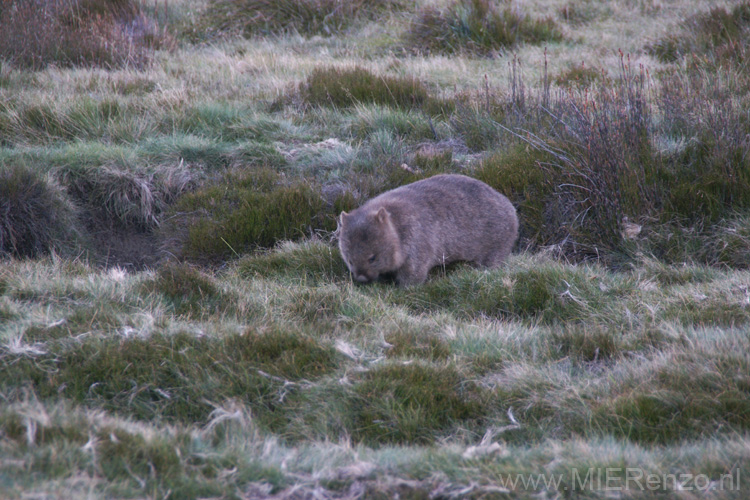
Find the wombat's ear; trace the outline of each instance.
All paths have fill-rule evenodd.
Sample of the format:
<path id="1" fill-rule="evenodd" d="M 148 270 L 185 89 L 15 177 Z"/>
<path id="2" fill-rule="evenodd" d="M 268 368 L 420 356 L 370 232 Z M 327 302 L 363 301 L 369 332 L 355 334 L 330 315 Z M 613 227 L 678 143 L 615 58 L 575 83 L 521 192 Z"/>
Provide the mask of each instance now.
<path id="1" fill-rule="evenodd" d="M 381 224 L 386 222 L 388 220 L 390 215 L 388 211 L 387 211 L 385 207 L 381 207 L 378 211 L 376 215 L 376 221 Z"/>
<path id="2" fill-rule="evenodd" d="M 342 211 L 339 217 L 338 221 L 340 226 L 343 226 L 346 219 L 347 218 L 349 217 L 349 214 L 344 211 Z"/>

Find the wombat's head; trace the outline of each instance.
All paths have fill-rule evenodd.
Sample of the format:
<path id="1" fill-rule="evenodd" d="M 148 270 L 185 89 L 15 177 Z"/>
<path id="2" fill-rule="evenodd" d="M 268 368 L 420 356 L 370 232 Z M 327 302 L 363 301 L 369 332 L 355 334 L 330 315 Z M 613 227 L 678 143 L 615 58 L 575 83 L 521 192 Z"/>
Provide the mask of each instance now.
<path id="1" fill-rule="evenodd" d="M 356 210 L 351 213 L 342 212 L 339 218 L 339 247 L 345 263 L 356 280 L 365 283 L 375 280 L 381 275 L 395 271 L 403 265 L 405 257 L 402 252 L 398 233 L 391 215 L 384 206 L 378 210 L 368 213 Z"/>

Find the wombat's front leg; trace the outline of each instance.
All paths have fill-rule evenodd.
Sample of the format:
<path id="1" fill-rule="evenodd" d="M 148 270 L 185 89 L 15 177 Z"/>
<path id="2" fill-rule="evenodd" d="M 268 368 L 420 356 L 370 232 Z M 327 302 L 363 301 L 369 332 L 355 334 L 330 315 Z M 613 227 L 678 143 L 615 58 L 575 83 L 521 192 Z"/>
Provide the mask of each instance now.
<path id="1" fill-rule="evenodd" d="M 423 283 L 426 281 L 430 267 L 428 265 L 414 266 L 407 262 L 396 272 L 396 281 L 399 286 L 406 287 Z"/>

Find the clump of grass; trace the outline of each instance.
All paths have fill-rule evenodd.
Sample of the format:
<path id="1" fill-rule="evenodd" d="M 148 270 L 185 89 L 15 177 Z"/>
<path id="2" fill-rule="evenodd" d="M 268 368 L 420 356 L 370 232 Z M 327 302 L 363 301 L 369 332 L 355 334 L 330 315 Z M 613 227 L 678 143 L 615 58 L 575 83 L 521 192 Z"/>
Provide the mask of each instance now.
<path id="1" fill-rule="evenodd" d="M 338 367 L 338 358 L 332 347 L 324 345 L 314 339 L 293 331 L 277 331 L 269 333 L 258 334 L 250 330 L 241 335 L 230 337 L 227 341 L 226 349 L 234 357 L 253 364 L 259 368 L 273 375 L 293 380 L 314 379 L 330 373 Z"/>
<path id="2" fill-rule="evenodd" d="M 81 168 L 65 168 L 63 174 L 64 182 L 70 186 L 73 193 L 93 210 L 102 210 L 107 217 L 119 224 L 141 228 L 152 228 L 158 225 L 161 214 L 179 195 L 191 189 L 195 184 L 195 175 L 188 167 L 181 163 L 176 166 L 165 165 L 153 172 L 143 168 L 131 168 L 114 163 L 102 165 L 88 166 Z"/>
<path id="3" fill-rule="evenodd" d="M 388 364 L 366 372 L 354 388 L 357 398 L 353 409 L 352 436 L 359 441 L 369 445 L 396 443 L 430 444 L 442 434 L 460 427 L 477 427 L 489 411 L 488 394 L 477 385 L 463 378 L 454 367 L 416 363 L 411 365 Z"/>
<path id="4" fill-rule="evenodd" d="M 67 251 L 79 234 L 76 209 L 70 200 L 65 190 L 49 175 L 41 175 L 22 166 L 11 165 L 0 168 L 0 254 L 34 258 L 48 253 L 54 249 Z"/>
<path id="5" fill-rule="evenodd" d="M 123 324 L 123 320 L 119 316 L 114 304 L 109 303 L 105 304 L 97 304 L 89 307 L 77 308 L 63 319 L 47 326 L 31 326 L 24 331 L 23 338 L 29 342 L 42 342 L 69 338 L 80 334 L 96 332 L 106 334 L 113 332 Z"/>
<path id="6" fill-rule="evenodd" d="M 433 334 L 408 328 L 395 331 L 390 333 L 385 336 L 385 341 L 391 345 L 387 352 L 387 356 L 394 358 L 405 357 L 435 361 L 447 359 L 451 352 L 450 347 L 447 343 L 439 337 Z"/>
<path id="7" fill-rule="evenodd" d="M 722 219 L 734 218 L 737 212 L 750 209 L 750 157 L 746 154 L 747 138 L 750 128 L 741 106 L 731 96 L 728 86 L 738 84 L 728 80 L 725 85 L 718 85 L 708 77 L 692 77 L 667 79 L 661 98 L 664 111 L 665 134 L 677 138 L 694 137 L 693 141 L 669 155 L 669 169 L 663 175 L 663 182 L 667 187 L 663 195 L 666 214 L 696 223 L 704 219 L 709 223 L 715 223 Z"/>
<path id="8" fill-rule="evenodd" d="M 175 315 L 184 315 L 190 317 L 200 317 L 205 314 L 210 314 L 231 312 L 232 307 L 236 302 L 236 298 L 220 289 L 209 276 L 186 264 L 168 263 L 159 268 L 156 275 L 153 279 L 144 282 L 142 286 L 146 292 L 157 292 L 164 296 L 174 309 Z"/>
<path id="9" fill-rule="evenodd" d="M 258 143 L 266 143 L 266 149 L 271 141 L 285 140 L 297 133 L 295 127 L 287 120 L 280 120 L 265 113 L 260 113 L 246 106 L 239 106 L 229 102 L 220 102 L 210 101 L 197 103 L 190 106 L 175 107 L 163 116 L 159 124 L 159 131 L 166 135 L 172 134 L 177 131 L 190 136 L 209 138 L 219 143 L 227 141 L 237 142 L 244 141 L 252 141 Z"/>
<path id="10" fill-rule="evenodd" d="M 454 167 L 454 153 L 452 147 L 438 144 L 425 143 L 420 146 L 411 157 L 410 162 L 410 166 L 420 172 L 432 174 L 445 173 L 451 171 Z"/>
<path id="11" fill-rule="evenodd" d="M 48 102 L 19 103 L 14 113 L 6 115 L 0 126 L 7 129 L 7 137 L 3 138 L 12 144 L 40 143 L 47 145 L 77 139 L 82 142 L 97 141 L 120 143 L 132 143 L 145 136 L 152 130 L 151 116 L 132 104 L 118 98 L 111 97 L 101 98 L 82 97 L 53 105 Z"/>
<path id="12" fill-rule="evenodd" d="M 726 292 L 713 292 L 710 297 L 697 290 L 692 293 L 687 292 L 679 295 L 674 301 L 665 308 L 664 315 L 670 319 L 675 319 L 684 325 L 736 327 L 745 325 L 750 322 L 750 314 L 746 302 L 746 295 L 742 291 L 737 298 Z"/>
<path id="13" fill-rule="evenodd" d="M 333 330 L 337 319 L 343 316 L 347 308 L 346 301 L 338 289 L 331 287 L 317 287 L 312 289 L 304 288 L 293 292 L 290 298 L 289 304 L 286 308 L 290 318 L 298 320 L 309 327 L 317 328 L 320 332 Z"/>
<path id="14" fill-rule="evenodd" d="M 608 13 L 609 7 L 604 7 L 597 2 L 593 2 L 589 0 L 572 0 L 559 9 L 559 16 L 565 21 L 574 25 L 581 25 L 592 21 L 604 13 Z"/>
<path id="15" fill-rule="evenodd" d="M 750 3 L 744 2 L 734 5 L 729 11 L 724 7 L 714 7 L 710 11 L 693 16 L 680 24 L 678 31 L 652 43 L 646 45 L 647 52 L 664 62 L 673 62 L 688 57 L 693 57 L 696 65 L 708 64 L 714 67 L 729 64 L 741 63 L 746 60 L 748 50 L 750 46 L 747 41 L 750 30 Z"/>
<path id="16" fill-rule="evenodd" d="M 345 130 L 355 137 L 369 143 L 377 143 L 380 137 L 395 137 L 407 141 L 417 141 L 434 140 L 436 136 L 436 129 L 430 125 L 431 121 L 418 110 L 413 109 L 407 110 L 396 109 L 377 106 L 355 106 L 355 114 Z"/>
<path id="17" fill-rule="evenodd" d="M 470 103 L 458 106 L 455 113 L 451 115 L 450 123 L 453 130 L 461 139 L 470 150 L 477 152 L 491 150 L 497 145 L 502 135 L 494 116 L 490 115 L 475 103 Z"/>
<path id="18" fill-rule="evenodd" d="M 569 322 L 553 330 L 550 335 L 550 341 L 556 354 L 567 356 L 580 363 L 597 363 L 602 364 L 616 361 L 634 352 L 643 353 L 649 355 L 657 352 L 673 342 L 657 329 L 648 327 L 644 328 L 638 328 L 634 325 L 615 324 L 609 325 L 598 322 L 593 319 L 582 323 Z"/>
<path id="19" fill-rule="evenodd" d="M 150 474 L 157 474 L 161 476 L 170 477 L 176 476 L 181 467 L 179 455 L 168 439 L 160 438 L 147 440 L 140 434 L 127 432 L 124 428 L 101 428 L 97 434 L 99 446 L 97 451 L 107 458 L 101 464 L 102 473 L 109 478 L 125 477 L 128 472 L 144 477 Z"/>
<path id="20" fill-rule="evenodd" d="M 378 180 L 382 191 L 391 189 L 439 174 L 456 172 L 458 168 L 453 161 L 453 151 L 449 148 L 440 148 L 424 143 L 417 151 L 403 159 L 409 162 L 403 163 L 393 162 L 385 168 L 381 168 Z M 380 163 L 384 165 L 385 157 Z M 383 156 L 388 157 L 385 151 Z"/>
<path id="21" fill-rule="evenodd" d="M 243 0 L 239 1 L 221 0 L 211 0 L 202 14 L 202 18 L 192 30 L 192 38 L 202 38 L 223 34 L 238 33 L 248 38 L 257 35 L 274 35 L 294 33 L 305 35 L 315 35 L 330 36 L 346 30 L 353 24 L 361 20 L 371 19 L 380 13 L 390 10 L 399 10 L 404 8 L 407 3 L 402 0 L 355 0 L 351 1 L 339 0 Z"/>
<path id="22" fill-rule="evenodd" d="M 112 0 L 101 2 L 90 0 L 68 0 L 53 2 L 41 0 L 11 0 L 2 7 L 0 18 L 0 58 L 9 61 L 16 66 L 33 69 L 43 68 L 50 64 L 61 66 L 84 66 L 117 67 L 130 65 L 143 66 L 151 60 L 154 50 L 171 47 L 174 41 L 165 30 L 158 26 L 157 22 L 146 15 L 141 3 L 133 0 Z"/>
<path id="23" fill-rule="evenodd" d="M 171 207 L 170 216 L 163 233 L 173 249 L 172 253 L 200 262 L 215 262 L 237 256 L 242 252 L 272 247 L 279 241 L 300 239 L 315 229 L 331 231 L 335 228 L 335 214 L 328 212 L 320 192 L 312 185 L 305 182 L 284 183 L 281 177 L 269 169 L 260 168 L 254 171 L 228 174 L 223 180 L 183 196 Z M 338 208 L 335 202 L 330 210 Z"/>
<path id="24" fill-rule="evenodd" d="M 303 379 L 313 380 L 337 369 L 338 359 L 334 349 L 296 332 L 274 329 L 262 334 L 250 330 L 218 339 L 200 338 L 187 334 L 155 335 L 147 339 L 89 338 L 69 349 L 63 344 L 50 345 L 50 353 L 34 359 L 22 356 L 4 357 L 0 362 L 4 388 L 9 391 L 29 387 L 42 398 L 54 398 L 60 396 L 121 415 L 149 421 L 163 419 L 188 423 L 205 422 L 215 407 L 210 403 L 219 403 L 232 398 L 244 401 L 253 409 L 259 423 L 279 426 L 286 420 L 279 398 L 291 388 L 289 383 Z M 24 376 L 15 380 L 7 375 L 11 372 Z M 274 414 L 275 409 L 283 415 Z"/>
<path id="25" fill-rule="evenodd" d="M 130 419 L 117 418 L 102 412 L 93 412 L 65 403 L 43 403 L 27 397 L 24 401 L 5 406 L 0 414 L 0 431 L 4 438 L 4 449 L 14 457 L 23 454 L 29 458 L 29 466 L 23 474 L 15 473 L 13 481 L 5 483 L 7 496 L 24 489 L 33 476 L 62 477 L 74 471 L 96 469 L 100 481 L 106 481 L 106 491 L 117 496 L 136 496 L 145 489 L 157 497 L 176 495 L 182 498 L 193 498 L 205 495 L 220 496 L 231 484 L 248 489 L 247 485 L 261 482 L 266 488 L 279 487 L 286 482 L 278 467 L 262 464 L 252 457 L 243 456 L 230 447 L 217 454 L 199 455 L 207 449 L 215 449 L 213 441 L 229 428 L 243 433 L 253 426 L 235 413 L 229 424 L 220 422 L 198 437 L 185 430 L 157 424 L 135 422 Z M 84 486 L 54 490 L 68 497 L 82 494 L 91 488 L 92 483 Z M 241 469 L 242 473 L 226 478 L 217 473 L 230 463 Z M 201 456 L 189 461 L 182 458 L 194 454 Z M 50 454 L 55 454 L 56 460 L 49 460 Z"/>
<path id="26" fill-rule="evenodd" d="M 561 354 L 578 358 L 586 362 L 606 361 L 620 354 L 616 340 L 612 332 L 605 330 L 587 328 L 584 327 L 576 329 L 567 328 L 561 332 L 554 332 L 552 336 L 553 340 L 560 349 Z"/>
<path id="27" fill-rule="evenodd" d="M 553 157 L 547 153 L 517 144 L 501 152 L 495 153 L 483 158 L 474 172 L 473 176 L 489 185 L 509 198 L 516 207 L 519 215 L 521 241 L 543 246 L 558 239 L 561 227 L 550 220 L 548 206 L 555 187 L 556 170 L 549 165 Z"/>
<path id="28" fill-rule="evenodd" d="M 157 89 L 157 83 L 153 78 L 145 76 L 132 76 L 115 79 L 110 84 L 111 88 L 116 94 L 124 96 L 142 96 L 150 93 Z"/>
<path id="29" fill-rule="evenodd" d="M 711 244 L 706 246 L 712 250 L 711 253 L 716 255 L 716 261 L 718 264 L 737 269 L 747 269 L 750 265 L 750 217 L 746 216 L 739 216 L 714 226 L 710 240 Z"/>
<path id="30" fill-rule="evenodd" d="M 612 301 L 615 293 L 627 293 L 633 284 L 625 283 L 612 283 L 612 289 L 603 294 L 593 280 L 607 280 L 606 276 L 595 275 L 585 267 L 577 268 L 555 265 L 537 265 L 527 264 L 518 268 L 493 270 L 493 279 L 484 279 L 480 273 L 469 268 L 454 271 L 444 279 L 431 280 L 420 288 L 393 297 L 396 302 L 405 304 L 419 312 L 448 309 L 458 316 L 468 318 L 504 318 L 535 323 L 555 324 L 563 322 L 584 320 L 599 311 Z"/>
<path id="31" fill-rule="evenodd" d="M 300 92 L 305 102 L 313 105 L 345 108 L 360 104 L 375 104 L 405 109 L 418 108 L 428 101 L 429 95 L 425 86 L 419 81 L 413 78 L 379 76 L 362 67 L 357 66 L 353 68 L 330 67 L 316 68 L 300 86 Z"/>
<path id="32" fill-rule="evenodd" d="M 508 2 L 491 0 L 457 0 L 442 10 L 429 6 L 418 12 L 417 17 L 412 23 L 406 36 L 406 44 L 413 49 L 424 52 L 445 53 L 450 54 L 463 51 L 485 55 L 498 51 L 506 50 L 520 43 L 538 43 L 558 41 L 564 39 L 562 33 L 553 19 L 534 19 L 513 9 Z"/>
<path id="33" fill-rule="evenodd" d="M 199 135 L 175 133 L 170 136 L 159 136 L 143 141 L 136 150 L 138 154 L 130 163 L 135 163 L 140 161 L 160 164 L 155 173 L 157 177 L 165 166 L 173 162 L 179 164 L 180 162 L 195 174 L 202 171 L 210 174 L 219 173 L 231 168 L 244 167 L 252 165 L 265 166 L 276 169 L 287 165 L 287 160 L 267 138 L 259 140 L 226 140 L 207 137 L 208 133 L 200 129 Z M 117 161 L 117 156 L 104 154 L 100 159 L 91 159 L 94 166 Z M 216 127 L 227 126 L 231 128 L 233 124 L 224 122 Z M 269 125 L 269 132 L 276 133 Z M 214 132 L 222 133 L 213 128 Z"/>
<path id="34" fill-rule="evenodd" d="M 725 426 L 730 429 L 744 430 L 750 427 L 750 405 L 748 395 L 750 388 L 742 376 L 737 376 L 749 368 L 747 356 L 743 353 L 712 353 L 702 349 L 697 352 L 693 350 L 657 360 L 647 369 L 649 383 L 645 386 L 639 384 L 638 376 L 626 381 L 620 389 L 620 394 L 599 407 L 594 414 L 594 419 L 611 429 L 614 435 L 624 437 L 634 442 L 649 443 L 662 443 L 677 442 L 701 435 L 709 424 L 713 428 Z"/>
<path id="35" fill-rule="evenodd" d="M 238 269 L 241 274 L 248 277 L 259 276 L 267 278 L 284 278 L 300 280 L 309 285 L 315 285 L 328 282 L 344 280 L 348 275 L 348 271 L 340 255 L 338 248 L 319 241 L 304 241 L 298 243 L 288 242 L 273 250 L 245 257 L 238 262 Z"/>
<path id="36" fill-rule="evenodd" d="M 710 281 L 716 278 L 718 273 L 716 269 L 705 266 L 697 265 L 691 265 L 684 262 L 680 265 L 668 264 L 662 261 L 651 258 L 642 258 L 638 263 L 637 272 L 640 279 L 650 280 L 654 280 L 663 286 L 668 286 L 705 283 Z"/>
<path id="37" fill-rule="evenodd" d="M 568 69 L 563 71 L 554 78 L 554 83 L 563 88 L 588 88 L 597 83 L 606 83 L 609 79 L 604 75 L 602 70 L 591 67 L 586 67 L 583 63 L 580 65 L 571 65 Z"/>
<path id="38" fill-rule="evenodd" d="M 34 137 L 58 139 L 57 138 L 69 139 L 73 134 L 72 128 L 64 116 L 62 116 L 48 104 L 32 104 L 22 109 L 19 114 L 18 123 L 20 125 L 15 128 L 23 128 L 24 135 Z"/>

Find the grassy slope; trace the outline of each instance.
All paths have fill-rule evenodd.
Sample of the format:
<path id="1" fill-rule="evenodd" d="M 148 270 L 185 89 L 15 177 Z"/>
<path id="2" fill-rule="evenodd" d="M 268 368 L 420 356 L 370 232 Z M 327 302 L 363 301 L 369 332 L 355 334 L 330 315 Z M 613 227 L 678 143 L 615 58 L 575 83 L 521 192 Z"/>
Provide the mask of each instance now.
<path id="1" fill-rule="evenodd" d="M 627 467 L 632 480 L 654 473 L 656 492 L 691 498 L 695 491 L 677 491 L 680 474 L 699 475 L 685 485 L 717 498 L 744 498 L 747 492 L 719 488 L 723 475 L 750 479 L 750 274 L 746 271 L 666 264 L 644 257 L 618 273 L 597 265 L 565 265 L 546 255 L 517 255 L 502 269 L 484 273 L 461 267 L 436 271 L 427 285 L 404 291 L 385 286 L 353 286 L 334 247 L 313 239 L 241 259 L 217 272 L 176 265 L 139 273 L 99 269 L 76 260 L 2 261 L 0 269 L 0 497 L 226 498 L 387 497 L 547 496 L 603 497 L 624 483 Z M 322 64 L 362 65 L 381 73 L 416 76 L 442 96 L 484 88 L 484 74 L 497 94 L 508 94 L 508 59 L 431 56 L 396 57 L 386 49 L 406 26 L 406 14 L 394 13 L 386 20 L 334 38 L 233 40 L 161 54 L 148 70 L 47 69 L 33 74 L 3 67 L 0 71 L 2 165 L 21 164 L 66 178 L 112 170 L 139 173 L 176 172 L 153 181 L 181 192 L 177 178 L 197 183 L 271 145 L 278 153 L 262 160 L 294 177 L 329 183 L 345 177 L 362 156 L 377 165 L 377 153 L 404 156 L 423 138 L 405 133 L 424 120 L 383 108 L 360 106 L 350 111 L 286 107 L 273 113 L 268 106 Z M 711 2 L 620 2 L 615 7 L 580 1 L 571 3 L 529 2 L 526 11 L 559 17 L 562 7 L 572 7 L 585 22 L 561 22 L 570 40 L 548 46 L 549 72 L 554 76 L 581 62 L 617 75 L 620 48 L 654 72 L 664 66 L 643 53 L 644 40 L 664 34 L 673 23 L 715 4 Z M 530 85 L 541 80 L 542 47 L 524 46 L 517 49 Z M 518 474 L 540 474 L 560 484 L 507 484 Z M 610 483 L 580 483 L 590 470 L 603 473 L 611 467 Z M 623 496 L 650 497 L 632 481 Z M 453 133 L 447 123 L 436 123 L 443 140 Z M 332 148 L 316 145 L 332 136 L 343 140 Z M 100 102 L 116 102 L 117 114 L 109 114 Z M 35 119 L 44 105 L 54 119 Z"/>
<path id="2" fill-rule="evenodd" d="M 296 486 L 310 492 L 319 487 L 344 496 L 362 487 L 371 493 L 457 491 L 473 485 L 476 496 L 490 491 L 510 474 L 546 473 L 569 488 L 591 468 L 642 468 L 645 474 L 704 474 L 712 481 L 747 468 L 749 333 L 748 289 L 750 274 L 691 267 L 674 268 L 647 261 L 634 272 L 613 274 L 597 266 L 565 266 L 541 256 L 515 256 L 504 269 L 486 273 L 460 267 L 420 288 L 404 291 L 382 286 L 352 286 L 338 261 L 338 255 L 322 243 L 291 244 L 268 255 L 242 259 L 231 269 L 213 277 L 183 268 L 133 275 L 56 261 L 5 265 L 1 314 L 6 320 L 2 373 L 7 403 L 1 412 L 4 482 L 12 496 L 30 492 L 83 497 L 92 489 L 118 496 L 154 495 L 211 496 L 265 488 L 278 493 Z M 519 485 L 510 489 L 520 496 L 545 488 Z M 585 484 L 583 494 L 596 496 L 601 485 Z M 730 498 L 738 492 L 715 492 Z"/>

